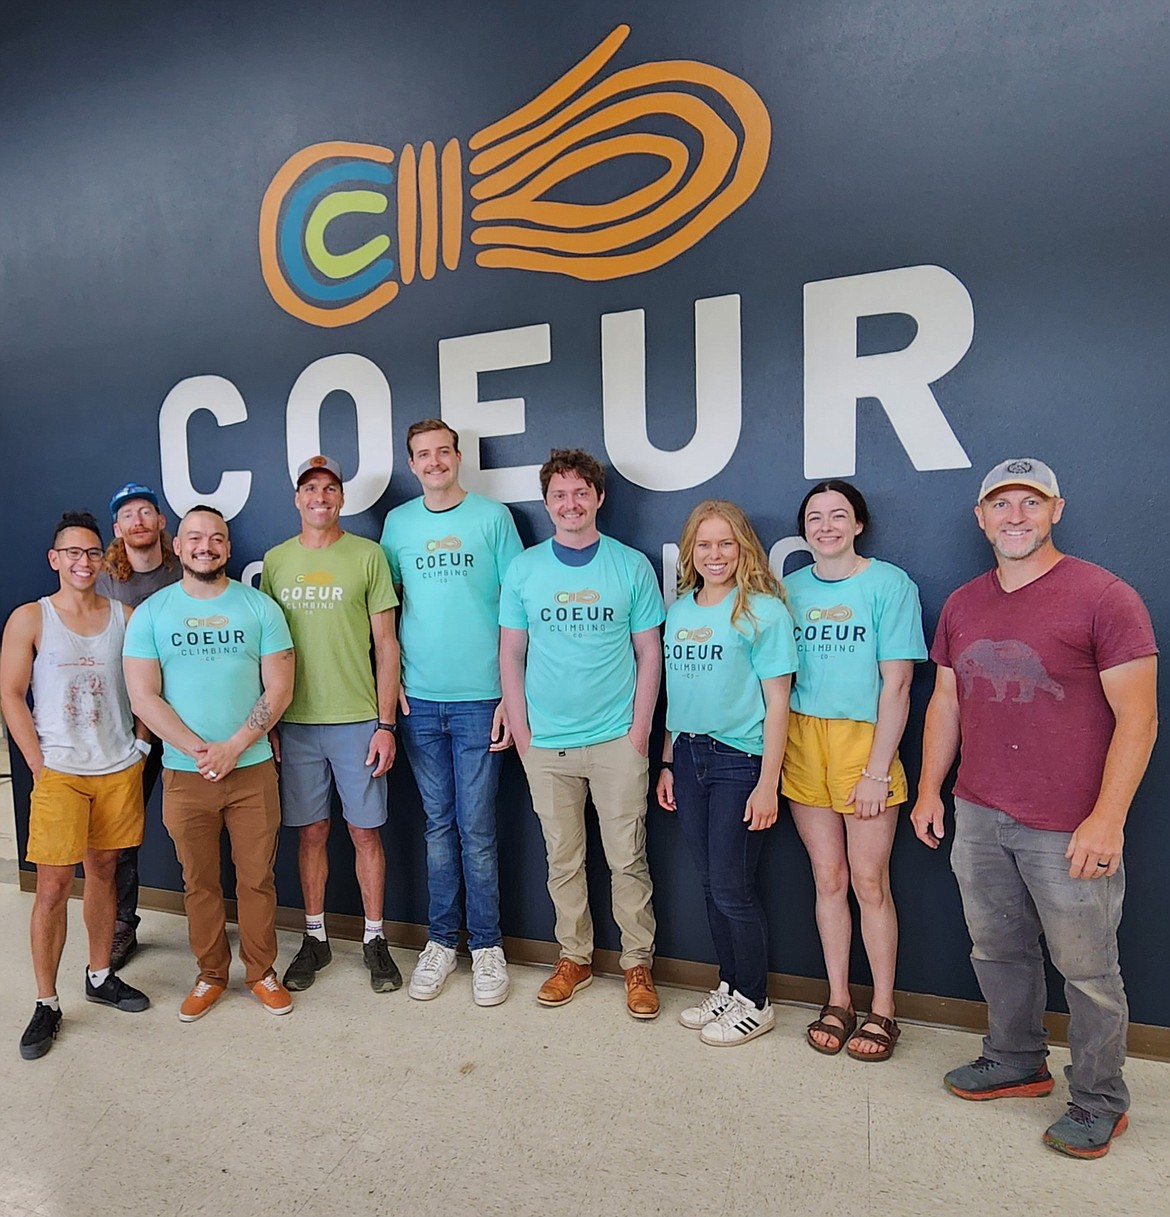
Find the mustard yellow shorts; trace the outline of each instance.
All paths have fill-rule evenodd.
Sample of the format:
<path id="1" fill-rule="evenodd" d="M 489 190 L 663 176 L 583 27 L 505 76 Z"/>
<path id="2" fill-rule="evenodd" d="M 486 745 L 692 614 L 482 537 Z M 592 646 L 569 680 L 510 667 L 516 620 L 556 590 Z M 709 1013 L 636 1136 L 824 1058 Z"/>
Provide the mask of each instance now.
<path id="1" fill-rule="evenodd" d="M 781 791 L 785 797 L 801 804 L 814 807 L 829 807 L 843 814 L 852 814 L 853 808 L 846 800 L 867 764 L 873 740 L 875 724 L 851 720 L 819 718 L 792 712 L 789 717 L 788 736 L 782 768 Z M 896 753 L 890 767 L 889 806 L 900 805 L 908 800 L 907 780 L 899 757 Z"/>
<path id="2" fill-rule="evenodd" d="M 33 864 L 63 866 L 74 865 L 84 860 L 87 850 L 118 850 L 140 845 L 143 839 L 144 815 L 142 780 L 142 760 L 121 771 L 104 775 L 72 775 L 44 767 L 35 782 L 30 801 L 30 819 L 26 861 Z"/>

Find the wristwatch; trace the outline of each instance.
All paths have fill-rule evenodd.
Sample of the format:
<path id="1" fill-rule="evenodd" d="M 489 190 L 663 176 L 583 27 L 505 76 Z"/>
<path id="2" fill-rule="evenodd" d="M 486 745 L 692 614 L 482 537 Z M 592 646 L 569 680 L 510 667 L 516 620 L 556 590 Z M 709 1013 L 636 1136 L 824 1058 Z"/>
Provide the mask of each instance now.
<path id="1" fill-rule="evenodd" d="M 397 730 L 397 723 L 391 723 L 380 721 L 378 721 L 375 730 L 377 731 L 381 730 L 390 732 L 392 734 L 396 734 Z"/>

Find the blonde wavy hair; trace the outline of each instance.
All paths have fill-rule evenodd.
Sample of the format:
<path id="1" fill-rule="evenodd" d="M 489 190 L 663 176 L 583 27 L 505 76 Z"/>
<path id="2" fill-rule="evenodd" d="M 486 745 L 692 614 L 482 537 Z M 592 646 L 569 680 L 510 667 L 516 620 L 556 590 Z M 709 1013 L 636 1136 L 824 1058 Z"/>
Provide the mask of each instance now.
<path id="1" fill-rule="evenodd" d="M 127 555 L 124 539 L 115 536 L 107 547 L 105 557 L 105 569 L 113 579 L 120 583 L 128 581 L 134 572 Z M 174 552 L 172 540 L 169 533 L 164 529 L 160 535 L 163 564 L 167 569 L 173 569 L 179 562 Z"/>
<path id="2" fill-rule="evenodd" d="M 714 518 L 722 519 L 729 527 L 739 546 L 739 558 L 735 574 L 736 592 L 731 614 L 731 624 L 737 628 L 741 619 L 746 618 L 756 627 L 756 620 L 750 610 L 749 597 L 753 594 L 772 596 L 786 603 L 786 592 L 781 582 L 771 571 L 766 553 L 754 529 L 742 509 L 730 501 L 713 499 L 702 502 L 692 510 L 683 528 L 679 543 L 679 556 L 677 562 L 677 593 L 680 598 L 702 587 L 704 582 L 694 566 L 693 552 L 698 530 L 705 521 Z"/>

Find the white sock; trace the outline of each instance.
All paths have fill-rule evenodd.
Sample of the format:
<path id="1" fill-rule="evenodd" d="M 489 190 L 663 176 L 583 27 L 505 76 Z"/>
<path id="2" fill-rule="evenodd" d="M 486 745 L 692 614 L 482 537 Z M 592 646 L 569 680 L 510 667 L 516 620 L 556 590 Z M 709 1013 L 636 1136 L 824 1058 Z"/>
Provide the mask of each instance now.
<path id="1" fill-rule="evenodd" d="M 374 922 L 366 918 L 364 931 L 363 944 L 367 944 L 377 938 L 383 936 L 383 921 L 380 919 Z"/>
<path id="2" fill-rule="evenodd" d="M 110 975 L 110 968 L 108 967 L 96 971 L 87 969 L 87 973 L 91 986 L 96 989 L 100 987 Z"/>
<path id="3" fill-rule="evenodd" d="M 43 1005 L 55 1011 L 60 1011 L 59 997 L 55 994 L 49 997 L 37 997 L 36 1005 Z"/>
<path id="4" fill-rule="evenodd" d="M 306 924 L 306 934 L 320 941 L 327 941 L 327 937 L 324 925 L 324 912 L 314 915 L 306 914 L 305 920 Z"/>

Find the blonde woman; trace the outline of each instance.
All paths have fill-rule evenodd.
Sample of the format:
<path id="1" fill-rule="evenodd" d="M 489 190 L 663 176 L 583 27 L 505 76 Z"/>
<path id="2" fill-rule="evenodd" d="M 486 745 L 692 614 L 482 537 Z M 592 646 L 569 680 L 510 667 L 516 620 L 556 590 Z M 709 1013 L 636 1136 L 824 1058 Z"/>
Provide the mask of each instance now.
<path id="1" fill-rule="evenodd" d="M 810 856 L 816 887 L 816 916 L 830 988 L 829 999 L 807 1031 L 809 1045 L 830 1056 L 845 1047 L 852 1058 L 872 1062 L 890 1059 L 900 1033 L 893 1008 L 898 926 L 888 876 L 898 808 L 907 798 L 906 777 L 896 751 L 906 724 L 913 665 L 927 657 L 917 587 L 899 567 L 857 554 L 854 544 L 870 521 L 865 498 L 850 483 L 832 479 L 810 489 L 798 512 L 798 529 L 811 548 L 816 562 L 787 577 L 788 600 L 796 623 L 799 666 L 793 693 L 782 784 L 797 830 Z M 858 1024 L 848 987 L 852 920 L 848 899 L 851 886 L 859 902 L 862 933 L 874 985 L 870 1011 Z"/>
<path id="2" fill-rule="evenodd" d="M 676 812 L 702 882 L 721 983 L 700 1005 L 682 1011 L 680 1022 L 713 1046 L 735 1046 L 773 1029 L 774 1015 L 767 996 L 767 926 L 755 882 L 765 831 L 775 823 L 778 812 L 778 782 L 785 744 L 791 676 L 797 665 L 792 623 L 780 583 L 770 571 L 763 547 L 740 507 L 729 502 L 711 499 L 697 506 L 688 517 L 679 543 L 678 598 L 668 611 L 664 644 L 667 699 L 667 733 L 656 798 L 666 811 Z"/>

